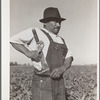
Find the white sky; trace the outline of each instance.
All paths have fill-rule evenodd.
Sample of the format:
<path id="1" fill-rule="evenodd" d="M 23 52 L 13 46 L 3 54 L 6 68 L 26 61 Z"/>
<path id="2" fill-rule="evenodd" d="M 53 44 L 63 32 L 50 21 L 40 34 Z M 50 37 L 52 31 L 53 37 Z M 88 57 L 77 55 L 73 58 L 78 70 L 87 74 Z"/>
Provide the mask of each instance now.
<path id="1" fill-rule="evenodd" d="M 41 24 L 38 20 L 42 18 L 43 12 L 46 7 L 51 7 L 49 6 L 58 7 L 59 10 L 61 15 L 61 16 L 67 19 L 66 21 L 62 22 L 62 26 L 59 35 L 60 35 L 65 39 L 72 52 L 74 57 L 74 61 L 73 64 L 93 64 L 97 63 L 97 23 L 97 0 L 11 0 L 10 3 L 10 36 L 12 36 L 17 33 L 30 27 L 42 27 L 42 22 Z M 16 61 L 19 63 L 30 63 L 30 60 L 10 46 L 10 60 L 12 61 Z"/>

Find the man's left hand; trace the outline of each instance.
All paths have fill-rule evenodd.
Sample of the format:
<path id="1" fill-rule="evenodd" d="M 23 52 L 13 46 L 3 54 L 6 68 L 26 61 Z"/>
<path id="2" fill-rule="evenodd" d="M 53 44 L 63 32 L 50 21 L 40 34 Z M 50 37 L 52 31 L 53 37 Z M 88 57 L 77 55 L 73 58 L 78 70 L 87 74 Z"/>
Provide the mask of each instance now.
<path id="1" fill-rule="evenodd" d="M 62 67 L 56 68 L 52 71 L 50 75 L 52 79 L 53 78 L 58 78 L 64 73 L 65 69 L 63 66 Z"/>

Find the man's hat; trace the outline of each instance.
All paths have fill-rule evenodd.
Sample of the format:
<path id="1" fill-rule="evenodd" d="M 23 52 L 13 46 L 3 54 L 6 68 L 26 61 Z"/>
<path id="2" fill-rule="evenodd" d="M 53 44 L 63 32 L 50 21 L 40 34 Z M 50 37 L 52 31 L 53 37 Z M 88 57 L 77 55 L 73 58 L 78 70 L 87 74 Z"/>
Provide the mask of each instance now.
<path id="1" fill-rule="evenodd" d="M 66 20 L 65 18 L 61 18 L 60 14 L 57 8 L 51 7 L 47 8 L 44 10 L 44 15 L 43 16 L 44 18 L 39 20 L 40 22 L 45 23 L 51 21 L 56 21 L 60 22 Z"/>

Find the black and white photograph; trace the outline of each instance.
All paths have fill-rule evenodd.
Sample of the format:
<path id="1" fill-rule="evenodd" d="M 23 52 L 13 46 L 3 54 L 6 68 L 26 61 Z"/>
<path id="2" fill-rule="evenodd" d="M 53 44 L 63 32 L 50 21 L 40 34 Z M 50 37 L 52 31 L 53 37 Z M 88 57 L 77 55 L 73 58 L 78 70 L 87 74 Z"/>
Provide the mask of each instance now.
<path id="1" fill-rule="evenodd" d="M 5 4 L 2 11 L 6 11 L 4 7 L 7 6 L 8 8 L 8 14 L 4 13 L 3 15 L 9 19 L 2 17 L 4 23 L 2 27 L 3 31 L 2 32 L 2 41 L 3 39 L 2 46 L 3 46 L 2 53 L 2 71 L 3 75 L 2 78 L 6 84 L 3 84 L 2 87 L 6 87 L 2 89 L 2 96 L 3 100 L 98 100 L 99 78 L 98 74 L 99 72 L 99 66 L 98 68 L 99 60 L 98 62 L 99 56 L 98 48 L 99 43 L 98 20 L 98 9 L 99 3 L 98 5 L 99 0 L 8 0 L 8 6 Z M 6 31 L 5 27 L 6 22 L 8 26 Z M 7 94 L 7 96 L 4 95 Z"/>

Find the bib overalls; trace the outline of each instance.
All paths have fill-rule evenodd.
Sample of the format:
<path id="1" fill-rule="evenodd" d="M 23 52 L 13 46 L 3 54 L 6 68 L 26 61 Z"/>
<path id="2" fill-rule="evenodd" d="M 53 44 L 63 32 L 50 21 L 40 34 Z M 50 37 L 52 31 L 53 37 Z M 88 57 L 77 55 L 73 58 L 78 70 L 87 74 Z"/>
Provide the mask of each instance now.
<path id="1" fill-rule="evenodd" d="M 63 75 L 60 75 L 62 76 L 56 79 L 52 79 L 51 77 L 42 76 L 40 75 L 36 75 L 34 72 L 32 83 L 32 100 L 66 100 L 65 92 L 65 88 L 64 84 Z M 50 43 L 47 54 L 46 59 L 50 69 L 50 72 L 52 72 L 52 70 L 58 67 L 61 67 L 63 64 L 65 60 L 65 56 L 66 56 L 68 50 L 66 45 L 65 44 L 64 40 L 62 39 L 63 40 L 63 44 L 61 44 L 54 42 L 50 35 L 43 30 L 42 30 L 43 32 L 48 38 L 50 42 Z"/>

